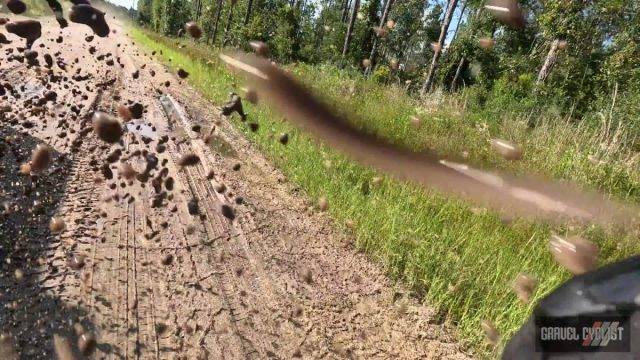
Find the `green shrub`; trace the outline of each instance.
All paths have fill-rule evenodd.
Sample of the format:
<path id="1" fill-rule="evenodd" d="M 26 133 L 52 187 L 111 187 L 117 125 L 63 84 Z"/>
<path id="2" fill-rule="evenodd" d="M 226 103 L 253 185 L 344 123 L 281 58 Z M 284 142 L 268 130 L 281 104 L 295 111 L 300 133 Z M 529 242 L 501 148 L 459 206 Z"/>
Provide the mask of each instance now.
<path id="1" fill-rule="evenodd" d="M 378 83 L 385 83 L 389 82 L 391 76 L 391 72 L 388 66 L 384 65 L 380 65 L 378 66 L 377 66 L 373 74 L 373 80 Z"/>

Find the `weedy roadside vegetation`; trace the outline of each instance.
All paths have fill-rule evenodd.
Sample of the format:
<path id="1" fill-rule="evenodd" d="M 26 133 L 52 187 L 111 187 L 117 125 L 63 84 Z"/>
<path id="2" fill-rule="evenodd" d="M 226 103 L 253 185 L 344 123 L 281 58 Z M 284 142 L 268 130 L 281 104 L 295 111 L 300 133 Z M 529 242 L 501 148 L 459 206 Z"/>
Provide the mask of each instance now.
<path id="1" fill-rule="evenodd" d="M 572 275 L 555 262 L 548 246 L 552 235 L 577 236 L 590 240 L 600 248 L 599 265 L 638 253 L 638 232 L 573 224 L 555 225 L 501 214 L 390 178 L 357 164 L 312 140 L 265 106 L 245 101 L 243 105 L 248 117 L 246 123 L 234 114 L 230 120 L 287 175 L 288 179 L 298 185 L 340 225 L 353 234 L 357 247 L 384 266 L 393 278 L 401 280 L 438 310 L 438 321 L 447 321 L 454 325 L 462 341 L 479 357 L 496 357 L 506 339 L 525 321 L 536 301 Z M 569 180 L 585 188 L 597 189 L 621 200 L 637 203 L 640 198 L 640 158 L 634 146 L 634 132 L 617 120 L 615 104 L 595 114 L 589 121 L 574 123 L 571 118 L 552 111 L 513 111 L 505 105 L 509 95 L 485 101 L 482 107 L 476 104 L 473 88 L 454 96 L 435 94 L 426 101 L 407 96 L 401 84 L 381 85 L 357 73 L 327 65 L 290 64 L 286 68 L 340 112 L 348 115 L 361 130 L 386 138 L 397 145 L 417 151 L 432 149 L 442 154 L 464 159 L 473 164 L 512 173 L 537 173 L 543 176 Z M 224 104 L 232 90 L 244 97 L 241 82 L 218 61 L 217 53 L 190 40 L 168 38 L 134 27 L 128 29 L 135 42 L 148 52 L 156 51 L 156 55 L 175 72 L 179 67 L 190 74 L 187 81 L 215 104 Z M 494 138 L 508 139 L 522 147 L 522 161 L 507 161 L 495 153 L 490 142 Z M 522 302 L 513 286 L 526 273 L 537 286 L 530 294 L 530 302 Z M 492 339 L 500 342 L 495 347 L 484 336 L 490 323 Z M 277 140 L 280 134 L 288 134 L 286 146 Z"/>

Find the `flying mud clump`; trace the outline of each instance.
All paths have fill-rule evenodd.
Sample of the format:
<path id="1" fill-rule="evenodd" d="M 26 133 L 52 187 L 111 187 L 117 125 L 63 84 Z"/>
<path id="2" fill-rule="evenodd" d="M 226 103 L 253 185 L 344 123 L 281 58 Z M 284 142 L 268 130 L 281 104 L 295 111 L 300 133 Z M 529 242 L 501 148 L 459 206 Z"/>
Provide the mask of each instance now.
<path id="1" fill-rule="evenodd" d="M 250 41 L 250 46 L 253 50 L 256 55 L 262 57 L 266 58 L 269 57 L 269 49 L 267 45 L 264 42 L 260 41 L 252 41 L 251 43 Z"/>
<path id="2" fill-rule="evenodd" d="M 196 165 L 200 162 L 200 158 L 196 154 L 190 153 L 186 153 L 188 154 L 184 154 L 178 161 L 177 164 L 182 167 L 192 166 Z"/>
<path id="3" fill-rule="evenodd" d="M 35 41 L 41 37 L 42 33 L 42 26 L 40 22 L 35 20 L 22 20 L 7 23 L 5 27 L 8 32 L 13 34 L 26 40 L 26 47 L 30 49 Z"/>
<path id="4" fill-rule="evenodd" d="M 521 30 L 525 28 L 526 22 L 524 15 L 518 3 L 513 0 L 491 0 L 486 3 L 485 8 L 499 21 L 517 30 Z"/>
<path id="5" fill-rule="evenodd" d="M 33 172 L 41 172 L 47 168 L 51 160 L 51 150 L 48 145 L 40 144 L 33 151 L 30 163 L 30 170 Z"/>
<path id="6" fill-rule="evenodd" d="M 174 258 L 172 254 L 166 254 L 162 257 L 161 262 L 161 264 L 165 266 L 168 266 L 172 264 Z"/>
<path id="7" fill-rule="evenodd" d="M 181 68 L 179 68 L 177 72 L 177 75 L 182 79 L 184 79 L 188 77 L 189 75 L 189 73 L 183 69 Z"/>
<path id="8" fill-rule="evenodd" d="M 128 108 L 132 118 L 135 119 L 141 119 L 143 115 L 144 111 L 144 107 L 141 103 L 136 102 L 131 105 Z"/>
<path id="9" fill-rule="evenodd" d="M 69 15 L 69 19 L 73 22 L 83 24 L 89 26 L 95 34 L 101 37 L 107 37 L 110 31 L 109 27 L 105 20 L 105 13 L 87 4 L 81 4 L 73 6 Z"/>
<path id="10" fill-rule="evenodd" d="M 59 217 L 52 217 L 49 226 L 50 231 L 55 234 L 63 231 L 66 229 L 66 225 L 63 219 Z"/>
<path id="11" fill-rule="evenodd" d="M 244 98 L 252 104 L 257 105 L 258 101 L 258 96 L 257 92 L 253 89 L 249 88 L 242 88 L 242 89 L 244 92 Z"/>
<path id="12" fill-rule="evenodd" d="M 245 121 L 247 116 L 243 109 L 242 102 L 241 98 L 237 94 L 232 92 L 228 95 L 230 95 L 230 100 L 223 105 L 221 109 L 223 116 L 230 116 L 233 112 L 237 113 L 241 117 L 242 121 Z"/>
<path id="13" fill-rule="evenodd" d="M 596 268 L 599 250 L 597 246 L 590 241 L 577 237 L 563 238 L 557 235 L 553 235 L 550 241 L 550 250 L 555 260 L 561 265 L 575 275 L 579 275 L 590 271 Z"/>
<path id="14" fill-rule="evenodd" d="M 135 169 L 134 169 L 132 165 L 126 162 L 121 162 L 118 169 L 120 176 L 127 180 L 130 180 L 136 177 L 137 173 Z"/>
<path id="15" fill-rule="evenodd" d="M 492 148 L 503 157 L 508 160 L 522 160 L 522 150 L 516 145 L 512 143 L 505 140 L 499 139 L 492 139 L 491 144 Z"/>
<path id="16" fill-rule="evenodd" d="M 105 113 L 101 112 L 95 112 L 93 116 L 93 129 L 95 133 L 102 141 L 113 144 L 119 142 L 123 134 L 123 129 L 120 123 L 109 115 Z"/>
<path id="17" fill-rule="evenodd" d="M 324 197 L 320 197 L 318 201 L 318 208 L 319 210 L 324 212 L 324 211 L 328 210 L 329 206 L 329 204 L 327 198 L 323 196 Z"/>
<path id="18" fill-rule="evenodd" d="M 528 303 L 530 300 L 532 295 L 535 290 L 537 282 L 531 275 L 521 273 L 517 276 L 512 285 L 512 289 L 516 294 L 519 299 L 524 303 Z"/>
<path id="19" fill-rule="evenodd" d="M 6 4 L 7 8 L 14 14 L 21 14 L 25 12 L 27 8 L 26 4 L 23 1 L 19 0 L 8 0 Z"/>
<path id="20" fill-rule="evenodd" d="M 394 175 L 401 180 L 410 180 L 422 185 L 474 201 L 511 215 L 538 217 L 553 221 L 569 220 L 581 223 L 596 223 L 608 226 L 612 224 L 628 225 L 634 221 L 636 211 L 633 207 L 608 200 L 599 194 L 586 192 L 567 184 L 532 176 L 519 177 L 477 169 L 469 165 L 451 161 L 434 152 L 416 153 L 402 149 L 373 135 L 363 133 L 348 120 L 338 115 L 328 106 L 314 96 L 287 73 L 265 59 L 247 54 L 238 53 L 231 55 L 221 54 L 220 58 L 233 70 L 244 73 L 261 97 L 271 103 L 285 118 L 326 144 L 364 164 Z M 514 160 L 522 158 L 522 151 L 518 146 L 504 140 L 493 140 L 490 145 L 504 158 Z"/>
<path id="21" fill-rule="evenodd" d="M 69 339 L 65 337 L 58 334 L 54 334 L 54 349 L 58 359 L 61 360 L 76 360 L 76 356 L 75 356 Z"/>
<path id="22" fill-rule="evenodd" d="M 199 39 L 202 35 L 202 31 L 198 24 L 194 22 L 188 22 L 185 24 L 185 28 L 189 35 L 195 39 Z"/>
<path id="23" fill-rule="evenodd" d="M 81 270 L 85 265 L 85 257 L 82 255 L 76 254 L 69 256 L 68 262 L 68 266 L 72 269 L 78 271 L 76 270 Z"/>
<path id="24" fill-rule="evenodd" d="M 84 331 L 79 335 L 78 342 L 78 348 L 83 356 L 87 357 L 90 356 L 95 350 L 97 347 L 97 341 L 95 336 L 92 332 Z"/>
<path id="25" fill-rule="evenodd" d="M 226 218 L 232 221 L 236 218 L 235 212 L 231 206 L 224 204 L 222 205 L 221 206 L 221 214 Z"/>
<path id="26" fill-rule="evenodd" d="M 117 110 L 119 117 L 123 119 L 126 123 L 126 121 L 130 121 L 132 118 L 132 114 L 130 110 L 127 106 L 123 105 L 119 105 L 121 106 L 118 106 Z"/>
<path id="27" fill-rule="evenodd" d="M 279 135 L 278 140 L 282 145 L 287 145 L 289 141 L 289 135 L 287 133 L 283 133 Z"/>
<path id="28" fill-rule="evenodd" d="M 498 344 L 500 337 L 499 333 L 495 326 L 491 321 L 487 320 L 482 320 L 481 325 L 481 327 L 485 335 L 486 339 L 492 346 L 496 346 Z"/>

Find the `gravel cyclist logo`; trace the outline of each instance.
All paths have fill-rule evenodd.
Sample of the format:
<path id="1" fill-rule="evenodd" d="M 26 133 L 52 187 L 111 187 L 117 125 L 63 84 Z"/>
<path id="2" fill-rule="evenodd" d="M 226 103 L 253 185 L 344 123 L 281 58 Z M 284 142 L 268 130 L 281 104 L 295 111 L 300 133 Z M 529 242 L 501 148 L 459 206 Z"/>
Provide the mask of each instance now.
<path id="1" fill-rule="evenodd" d="M 591 327 L 583 328 L 583 339 L 582 346 L 598 346 L 603 347 L 608 345 L 611 340 L 615 341 L 623 337 L 624 328 L 619 327 L 619 321 L 607 322 L 596 321 Z"/>
<path id="2" fill-rule="evenodd" d="M 536 317 L 536 351 L 553 352 L 630 352 L 629 316 L 604 316 L 602 317 L 566 317 L 562 318 Z"/>

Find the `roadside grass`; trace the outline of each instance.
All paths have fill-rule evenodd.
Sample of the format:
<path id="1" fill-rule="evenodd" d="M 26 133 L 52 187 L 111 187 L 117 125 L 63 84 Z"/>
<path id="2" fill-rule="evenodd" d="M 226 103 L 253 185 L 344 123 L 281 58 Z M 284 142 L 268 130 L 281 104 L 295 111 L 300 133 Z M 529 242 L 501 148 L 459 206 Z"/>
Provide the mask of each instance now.
<path id="1" fill-rule="evenodd" d="M 519 218 L 507 224 L 495 212 L 475 209 L 471 204 L 389 178 L 357 164 L 296 130 L 266 106 L 244 103 L 250 120 L 260 123 L 260 130 L 253 134 L 237 117 L 230 120 L 280 168 L 313 199 L 326 196 L 330 205 L 328 211 L 338 224 L 354 234 L 358 248 L 383 265 L 393 278 L 401 280 L 438 310 L 444 320 L 454 324 L 462 343 L 479 358 L 497 357 L 506 339 L 523 324 L 536 301 L 571 276 L 554 262 L 548 250 L 548 240 L 551 233 L 579 235 L 596 242 L 601 248 L 600 260 L 602 264 L 638 253 L 637 235 L 605 231 L 597 227 L 556 226 Z M 558 118 L 540 119 L 540 125 L 533 130 L 527 129 L 526 120 L 515 118 L 489 118 L 463 112 L 458 98 L 446 98 L 430 108 L 406 96 L 399 87 L 376 85 L 358 75 L 329 66 L 312 66 L 300 64 L 287 66 L 300 79 L 339 111 L 356 115 L 353 119 L 361 129 L 386 137 L 396 144 L 416 150 L 431 148 L 448 155 L 468 151 L 471 163 L 517 173 L 530 170 L 556 178 L 571 179 L 584 186 L 604 189 L 616 197 L 636 202 L 640 199 L 639 159 L 626 152 L 612 130 L 604 128 L 596 131 L 569 124 Z M 160 61 L 175 71 L 178 66 L 190 73 L 189 82 L 216 105 L 226 101 L 231 90 L 238 90 L 240 83 L 218 60 L 216 52 L 188 40 L 169 39 L 131 26 L 129 33 L 136 43 L 149 52 L 155 50 Z M 503 161 L 490 151 L 487 141 L 492 137 L 503 137 L 523 145 L 525 160 L 515 163 Z M 534 275 L 540 282 L 531 304 L 520 304 L 510 287 L 511 281 L 521 272 Z M 480 325 L 483 318 L 492 321 L 503 336 L 501 343 L 496 349 L 486 343 Z M 417 130 L 409 125 L 411 115 L 420 116 L 423 125 Z M 280 133 L 289 133 L 290 141 L 285 147 L 276 140 Z M 383 182 L 375 186 L 371 179 L 376 176 L 383 176 Z M 347 219 L 354 222 L 353 229 L 346 226 Z"/>
<path id="2" fill-rule="evenodd" d="M 23 0 L 27 7 L 27 11 L 20 15 L 30 17 L 38 17 L 53 14 L 46 2 L 42 0 Z M 0 6 L 0 13 L 4 16 L 13 14 L 4 6 Z M 69 10 L 65 5 L 63 11 L 67 14 Z"/>

